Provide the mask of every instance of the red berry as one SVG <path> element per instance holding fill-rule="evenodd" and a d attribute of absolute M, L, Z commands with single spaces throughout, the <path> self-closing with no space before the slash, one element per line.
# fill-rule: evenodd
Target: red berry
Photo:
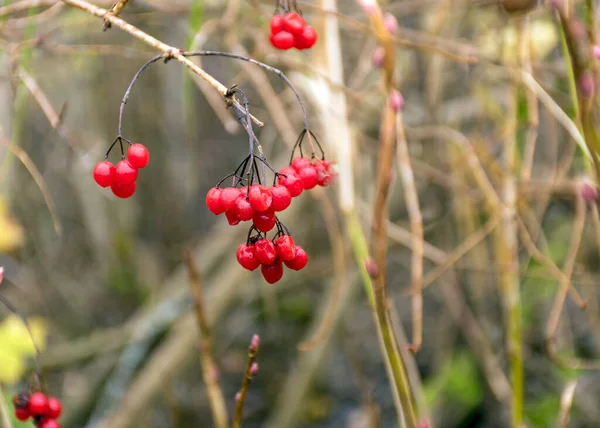
<path fill-rule="evenodd" d="M 302 34 L 295 35 L 294 40 L 294 47 L 300 50 L 308 49 L 312 47 L 316 42 L 318 37 L 315 29 L 311 26 L 308 25 L 303 28 Z"/>
<path fill-rule="evenodd" d="M 284 30 L 294 35 L 301 35 L 303 32 L 305 26 L 307 25 L 303 18 L 296 12 L 287 12 L 283 17 L 283 26 Z"/>
<path fill-rule="evenodd" d="M 254 185 L 249 188 L 248 193 L 248 197 L 253 209 L 258 212 L 263 212 L 269 209 L 272 203 L 272 196 L 270 190 L 261 185 Z"/>
<path fill-rule="evenodd" d="M 275 245 L 268 239 L 264 238 L 257 241 L 254 245 L 254 253 L 257 261 L 263 265 L 270 265 L 276 260 L 277 256 L 277 251 Z"/>
<path fill-rule="evenodd" d="M 273 210 L 269 210 L 261 213 L 255 213 L 253 219 L 253 223 L 256 228 L 257 229 L 262 232 L 268 232 L 273 229 L 276 223 L 276 218 L 275 214 Z"/>
<path fill-rule="evenodd" d="M 20 421 L 24 421 L 28 420 L 31 415 L 30 414 L 28 409 L 24 408 L 16 408 L 14 412 L 16 418 Z"/>
<path fill-rule="evenodd" d="M 308 256 L 304 249 L 300 246 L 296 246 L 296 252 L 295 257 L 291 260 L 285 261 L 285 265 L 289 268 L 297 271 L 303 269 L 307 265 L 308 261 Z"/>
<path fill-rule="evenodd" d="M 278 179 L 278 183 L 286 187 L 290 193 L 293 198 L 300 195 L 304 189 L 302 181 L 295 171 L 292 167 L 287 167 L 280 170 Z"/>
<path fill-rule="evenodd" d="M 282 263 L 279 260 L 269 265 L 265 265 L 261 266 L 261 271 L 264 278 L 269 284 L 273 284 L 279 281 L 282 277 L 284 272 Z"/>
<path fill-rule="evenodd" d="M 279 212 L 284 210 L 289 207 L 291 203 L 292 197 L 289 191 L 286 187 L 278 185 L 273 187 L 270 189 L 272 197 L 272 202 L 271 207 L 274 211 Z"/>
<path fill-rule="evenodd" d="M 236 206 L 238 199 L 242 197 L 242 193 L 240 189 L 231 187 L 226 187 L 228 188 L 221 189 L 220 201 L 223 208 L 228 211 L 231 210 Z"/>
<path fill-rule="evenodd" d="M 49 406 L 48 399 L 44 393 L 37 392 L 30 395 L 28 406 L 28 410 L 31 416 L 35 417 L 36 416 L 45 416 L 49 410 Z"/>
<path fill-rule="evenodd" d="M 221 193 L 221 189 L 217 187 L 212 187 L 208 192 L 206 196 L 206 202 L 207 206 L 212 213 L 216 215 L 221 214 L 226 211 L 222 205 L 220 199 Z"/>
<path fill-rule="evenodd" d="M 225 212 L 226 217 L 228 221 L 229 225 L 234 226 L 240 223 L 240 220 L 235 212 L 235 210 L 230 210 Z"/>
<path fill-rule="evenodd" d="M 127 153 L 127 157 L 129 161 L 134 168 L 144 168 L 148 164 L 150 156 L 147 148 L 143 145 L 139 143 L 136 143 L 131 145 L 128 149 Z"/>
<path fill-rule="evenodd" d="M 291 166 L 296 172 L 297 173 L 302 169 L 311 165 L 311 161 L 309 158 L 303 157 L 297 157 L 292 160 L 291 165 Z"/>
<path fill-rule="evenodd" d="M 61 415 L 62 411 L 62 405 L 60 400 L 54 397 L 50 397 L 48 400 L 48 405 L 49 409 L 48 413 L 48 417 L 52 419 L 56 419 Z"/>
<path fill-rule="evenodd" d="M 135 193 L 136 187 L 136 181 L 128 184 L 124 184 L 116 182 L 111 185 L 111 189 L 114 195 L 120 198 L 125 199 L 129 198 Z"/>
<path fill-rule="evenodd" d="M 280 15 L 273 15 L 270 21 L 270 24 L 271 34 L 276 34 L 282 31 L 283 29 L 283 17 Z"/>
<path fill-rule="evenodd" d="M 238 219 L 242 221 L 247 221 L 252 219 L 254 215 L 255 210 L 253 208 L 251 204 L 246 198 L 242 196 L 242 197 L 238 199 L 237 203 L 233 211 Z"/>
<path fill-rule="evenodd" d="M 280 260 L 285 261 L 293 260 L 295 256 L 296 251 L 296 247 L 293 238 L 289 235 L 284 235 L 277 238 L 275 242 L 276 249 Z"/>
<path fill-rule="evenodd" d="M 98 185 L 104 188 L 110 186 L 113 182 L 115 174 L 115 166 L 111 162 L 107 161 L 103 161 L 96 165 L 93 171 L 93 175 L 94 179 Z"/>
<path fill-rule="evenodd" d="M 286 31 L 282 31 L 276 34 L 272 34 L 270 37 L 271 44 L 276 48 L 282 50 L 288 50 L 294 46 L 294 36 L 290 33 Z"/>
<path fill-rule="evenodd" d="M 37 426 L 40 428 L 61 428 L 61 425 L 54 419 L 45 419 Z"/>
<path fill-rule="evenodd" d="M 248 270 L 252 271 L 259 267 L 261 263 L 259 261 L 255 255 L 255 249 L 254 245 L 241 244 L 238 248 L 236 253 L 236 257 L 239 264 L 244 268 Z"/>
<path fill-rule="evenodd" d="M 127 160 L 123 160 L 118 162 L 115 169 L 115 182 L 121 184 L 130 184 L 136 181 L 138 174 L 138 169 L 132 166 L 132 164 Z"/>
<path fill-rule="evenodd" d="M 298 175 L 302 181 L 303 187 L 306 191 L 313 188 L 318 184 L 318 174 L 316 169 L 314 166 L 310 166 L 301 169 L 298 174 Z"/>

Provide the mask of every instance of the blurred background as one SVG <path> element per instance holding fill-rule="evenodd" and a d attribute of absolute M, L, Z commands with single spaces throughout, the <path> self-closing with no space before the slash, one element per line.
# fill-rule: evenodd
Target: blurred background
<path fill-rule="evenodd" d="M 260 334 L 259 373 L 251 383 L 244 408 L 244 427 L 395 427 L 398 419 L 372 315 L 355 260 L 340 188 L 350 189 L 354 198 L 352 208 L 370 244 L 376 199 L 381 121 L 387 97 L 383 79 L 381 48 L 365 14 L 356 1 L 298 1 L 305 19 L 318 30 L 319 41 L 310 51 L 277 51 L 269 43 L 269 21 L 276 6 L 274 1 L 131 0 L 120 17 L 163 42 L 188 50 L 209 49 L 241 53 L 283 70 L 302 94 L 310 122 L 329 159 L 351 159 L 353 181 L 304 194 L 280 217 L 311 258 L 303 272 L 286 271 L 282 281 L 269 286 L 259 274 L 239 267 L 234 252 L 249 231 L 245 225 L 230 227 L 222 216 L 213 216 L 205 206 L 205 193 L 246 157 L 248 139 L 218 93 L 175 61 L 155 63 L 143 73 L 132 92 L 123 117 L 123 136 L 150 148 L 150 165 L 140 172 L 135 196 L 123 201 L 93 183 L 92 170 L 116 137 L 120 102 L 135 72 L 158 51 L 115 27 L 103 32 L 101 19 L 57 1 L 4 0 L 0 5 L 0 264 L 6 269 L 0 293 L 29 318 L 42 355 L 43 373 L 49 392 L 64 401 L 63 427 L 215 427 L 199 360 L 202 355 L 184 253 L 189 250 L 200 274 L 206 314 L 212 329 L 212 350 L 230 419 L 246 365 L 247 349 L 253 334 Z M 593 361 L 600 356 L 600 324 L 597 287 L 600 229 L 594 181 L 571 127 L 577 115 L 559 22 L 542 1 L 392 0 L 379 3 L 391 26 L 396 81 L 405 103 L 402 116 L 424 232 L 423 346 L 415 356 L 404 355 L 423 427 L 510 427 L 510 374 L 502 279 L 506 272 L 498 217 L 485 205 L 491 193 L 504 199 L 507 180 L 513 179 L 519 228 L 516 237 L 524 367 L 524 415 L 528 427 L 600 427 L 600 379 Z M 227 87 L 237 83 L 249 99 L 252 114 L 266 123 L 256 131 L 274 168 L 284 167 L 302 126 L 302 112 L 293 93 L 277 76 L 251 64 L 213 57 L 194 60 Z M 410 342 L 414 320 L 411 302 L 412 235 L 400 165 L 395 156 L 390 176 L 387 269 L 390 312 L 402 351 Z M 26 389 L 35 365 L 30 341 L 19 321 L 4 308 L 0 310 L 0 384 L 8 406 L 13 393 Z M 517 161 L 511 169 L 503 163 L 507 138 L 513 138 Z M 537 86 L 515 77 L 514 69 L 535 77 Z M 575 15 L 585 16 L 585 1 L 572 1 Z M 113 2 L 96 0 L 94 4 L 108 9 Z"/>

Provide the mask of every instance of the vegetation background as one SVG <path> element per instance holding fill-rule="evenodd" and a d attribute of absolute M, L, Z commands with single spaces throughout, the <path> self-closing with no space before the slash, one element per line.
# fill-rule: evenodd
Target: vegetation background
<path fill-rule="evenodd" d="M 324 144 L 328 158 L 340 161 L 341 181 L 326 190 L 302 195 L 281 218 L 311 258 L 304 272 L 287 272 L 275 286 L 236 265 L 235 250 L 248 231 L 244 226 L 232 228 L 205 208 L 205 193 L 246 156 L 247 137 L 215 90 L 175 61 L 153 65 L 140 77 L 124 112 L 124 136 L 149 147 L 152 161 L 140 174 L 136 196 L 120 201 L 93 183 L 92 170 L 116 136 L 120 101 L 134 73 L 158 51 L 115 26 L 103 33 L 101 19 L 55 0 L 0 2 L 0 264 L 6 269 L 0 293 L 31 320 L 49 391 L 64 401 L 63 427 L 215 427 L 200 362 L 202 354 L 184 252 L 188 250 L 200 273 L 206 315 L 212 328 L 213 379 L 220 381 L 230 420 L 246 366 L 247 348 L 253 334 L 260 334 L 259 373 L 251 383 L 244 408 L 244 427 L 398 427 L 398 402 L 377 333 L 378 322 L 365 291 L 381 282 L 387 289 L 385 312 L 404 362 L 417 415 L 419 427 L 597 427 L 600 420 L 599 356 L 598 263 L 600 220 L 596 203 L 596 170 L 584 152 L 596 153 L 590 127 L 596 124 L 594 37 L 598 15 L 593 1 L 404 0 L 379 1 L 382 12 L 393 15 L 400 25 L 382 28 L 378 10 L 369 17 L 369 2 L 318 0 L 297 3 L 320 37 L 311 51 L 275 51 L 268 42 L 269 24 L 275 1 L 134 0 L 122 10 L 120 17 L 165 43 L 187 50 L 209 49 L 240 53 L 284 70 L 304 97 L 313 131 Z M 223 58 L 205 58 L 196 62 L 226 86 L 237 84 L 249 98 L 252 113 L 266 123 L 258 135 L 273 166 L 283 168 L 302 125 L 302 114 L 294 95 L 279 78 L 254 65 Z M 34 367 L 31 343 L 16 318 L 3 310 L 0 326 L 0 383 L 7 407 L 14 393 L 25 388 Z M 401 91 L 405 109 L 390 120 L 388 98 L 395 88 Z M 408 350 L 419 337 L 418 291 L 423 285 L 422 345 L 414 357 Z M 578 50 L 590 57 L 583 70 L 575 55 Z M 112 2 L 96 0 L 94 4 L 108 9 Z M 591 69 L 591 87 L 581 79 Z"/>

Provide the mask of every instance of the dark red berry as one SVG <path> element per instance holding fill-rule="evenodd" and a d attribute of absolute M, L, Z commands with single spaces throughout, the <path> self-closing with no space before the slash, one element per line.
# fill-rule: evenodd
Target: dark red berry
<path fill-rule="evenodd" d="M 282 50 L 288 50 L 294 46 L 294 36 L 290 33 L 286 31 L 282 31 L 276 34 L 272 34 L 270 37 L 271 44 L 276 48 Z"/>
<path fill-rule="evenodd" d="M 238 199 L 237 203 L 233 211 L 239 220 L 244 221 L 252 220 L 255 212 L 250 202 L 246 198 L 242 196 L 242 197 Z"/>
<path fill-rule="evenodd" d="M 329 171 L 330 163 L 324 160 L 317 160 L 314 165 L 317 172 L 317 177 L 318 185 L 325 187 L 329 185 L 332 181 L 332 177 Z"/>
<path fill-rule="evenodd" d="M 34 416 L 44 416 L 48 414 L 49 408 L 48 397 L 47 399 L 46 395 L 40 392 L 35 393 L 31 394 L 29 399 L 28 408 L 30 415 Z"/>
<path fill-rule="evenodd" d="M 114 195 L 120 198 L 125 199 L 129 198 L 135 193 L 136 187 L 136 181 L 128 184 L 124 184 L 116 182 L 111 185 L 111 189 Z"/>
<path fill-rule="evenodd" d="M 270 189 L 272 197 L 272 202 L 271 207 L 274 211 L 279 212 L 284 210 L 289 207 L 291 203 L 292 197 L 288 189 L 284 186 L 279 185 L 273 187 Z"/>
<path fill-rule="evenodd" d="M 28 409 L 24 408 L 15 408 L 15 409 L 14 413 L 16 418 L 20 421 L 24 421 L 28 420 L 31 415 L 30 414 Z"/>
<path fill-rule="evenodd" d="M 308 261 L 308 256 L 304 249 L 300 246 L 296 246 L 296 253 L 294 259 L 287 261 L 285 261 L 285 265 L 289 268 L 297 271 L 303 269 L 307 265 Z"/>
<path fill-rule="evenodd" d="M 276 260 L 277 256 L 277 251 L 275 246 L 271 240 L 264 238 L 257 241 L 254 245 L 254 252 L 255 256 L 259 263 L 266 265 L 270 265 Z"/>
<path fill-rule="evenodd" d="M 293 260 L 295 256 L 296 252 L 296 247 L 293 238 L 289 235 L 284 235 L 277 238 L 275 242 L 276 249 L 280 260 L 285 261 Z"/>
<path fill-rule="evenodd" d="M 229 225 L 234 226 L 240 223 L 240 220 L 235 212 L 235 210 L 230 210 L 225 212 L 226 217 L 229 224 Z"/>
<path fill-rule="evenodd" d="M 313 165 L 303 168 L 299 171 L 298 175 L 302 181 L 303 187 L 306 191 L 313 188 L 318 184 L 318 175 L 317 170 Z"/>
<path fill-rule="evenodd" d="M 294 35 L 301 35 L 303 32 L 305 26 L 307 25 L 303 18 L 296 12 L 287 12 L 283 17 L 283 26 L 284 30 Z"/>
<path fill-rule="evenodd" d="M 41 428 L 61 428 L 61 425 L 54 419 L 45 419 L 40 423 L 38 427 Z"/>
<path fill-rule="evenodd" d="M 271 207 L 272 201 L 272 196 L 270 190 L 261 185 L 254 185 L 249 188 L 248 193 L 248 197 L 253 209 L 258 212 L 263 212 L 267 210 Z"/>
<path fill-rule="evenodd" d="M 236 253 L 236 257 L 239 264 L 244 268 L 248 270 L 252 271 L 259 267 L 261 263 L 260 262 L 255 255 L 255 246 L 251 245 L 241 244 L 238 248 Z"/>
<path fill-rule="evenodd" d="M 257 229 L 262 232 L 268 232 L 273 229 L 276 223 L 276 216 L 274 210 L 270 210 L 260 213 L 255 213 L 253 219 L 253 223 L 256 228 Z"/>
<path fill-rule="evenodd" d="M 309 158 L 303 157 L 297 157 L 292 160 L 291 165 L 291 166 L 296 172 L 297 173 L 302 169 L 311 165 L 311 161 Z"/>
<path fill-rule="evenodd" d="M 221 214 L 226 211 L 222 205 L 220 199 L 221 193 L 221 189 L 216 187 L 212 187 L 208 192 L 206 196 L 206 202 L 207 206 L 212 213 L 216 215 Z"/>
<path fill-rule="evenodd" d="M 283 29 L 283 16 L 279 15 L 273 15 L 270 21 L 270 24 L 271 34 L 276 34 L 282 31 Z"/>
<path fill-rule="evenodd" d="M 109 186 L 113 183 L 115 175 L 115 167 L 110 161 L 104 161 L 97 164 L 94 169 L 93 172 L 94 179 L 98 185 L 105 188 Z"/>
<path fill-rule="evenodd" d="M 304 189 L 303 182 L 292 167 L 287 167 L 280 170 L 278 178 L 278 183 L 286 187 L 290 193 L 292 197 L 296 197 L 300 195 Z"/>
<path fill-rule="evenodd" d="M 12 402 L 15 408 L 22 408 L 26 409 L 28 407 L 29 397 L 29 393 L 25 392 L 22 392 L 15 394 L 12 399 Z"/>
<path fill-rule="evenodd" d="M 311 48 L 316 42 L 318 37 L 315 29 L 311 26 L 308 25 L 303 28 L 302 34 L 294 35 L 294 47 L 297 49 L 302 50 Z"/>
<path fill-rule="evenodd" d="M 136 181 L 138 174 L 138 169 L 132 166 L 132 164 L 127 160 L 123 160 L 118 162 L 116 166 L 115 171 L 114 182 L 121 184 L 130 184 Z"/>
<path fill-rule="evenodd" d="M 129 161 L 134 168 L 144 168 L 148 164 L 150 156 L 147 148 L 143 145 L 139 143 L 136 143 L 131 145 L 128 149 L 127 153 L 127 157 Z"/>
<path fill-rule="evenodd" d="M 49 409 L 48 413 L 48 417 L 52 419 L 56 419 L 61 415 L 62 411 L 62 404 L 60 400 L 54 397 L 50 397 L 49 399 L 48 397 L 48 405 Z"/>
<path fill-rule="evenodd" d="M 228 188 L 221 189 L 220 201 L 223 208 L 227 211 L 232 210 L 236 206 L 238 199 L 242 197 L 242 193 L 240 189 L 231 187 L 226 187 Z"/>
<path fill-rule="evenodd" d="M 265 265 L 261 266 L 261 271 L 264 278 L 269 284 L 273 284 L 279 281 L 282 277 L 284 272 L 282 263 L 279 260 L 269 265 Z"/>

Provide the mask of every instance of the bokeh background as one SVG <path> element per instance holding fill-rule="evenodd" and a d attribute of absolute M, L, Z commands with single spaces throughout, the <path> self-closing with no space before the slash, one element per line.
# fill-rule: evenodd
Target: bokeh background
<path fill-rule="evenodd" d="M 0 263 L 6 270 L 0 293 L 31 320 L 49 391 L 64 401 L 63 427 L 209 427 L 214 426 L 199 361 L 201 350 L 183 253 L 188 249 L 200 270 L 206 310 L 212 329 L 213 352 L 230 416 L 246 365 L 247 347 L 253 334 L 260 334 L 259 371 L 248 392 L 244 422 L 245 427 L 395 427 L 398 420 L 370 308 L 362 288 L 335 186 L 299 197 L 281 218 L 310 256 L 309 266 L 301 272 L 287 271 L 281 283 L 267 285 L 258 272 L 247 272 L 236 263 L 235 250 L 247 234 L 246 226 L 228 227 L 224 218 L 211 215 L 204 203 L 205 193 L 247 155 L 247 137 L 218 94 L 175 61 L 154 64 L 139 79 L 124 110 L 124 136 L 149 147 L 152 161 L 140 174 L 135 197 L 122 201 L 94 184 L 92 170 L 116 136 L 120 101 L 133 75 L 156 51 L 115 27 L 103 33 L 101 20 L 56 1 L 6 1 L 0 4 Z M 423 222 L 425 242 L 425 276 L 444 266 L 424 294 L 424 342 L 416 357 L 405 355 L 425 427 L 510 427 L 506 394 L 509 374 L 501 276 L 504 271 L 484 193 L 474 178 L 463 147 L 473 154 L 498 195 L 507 175 L 517 180 L 519 215 L 540 252 L 560 271 L 572 262 L 572 285 L 588 304 L 585 312 L 567 297 L 558 326 L 554 352 L 548 352 L 547 329 L 562 275 L 535 257 L 519 232 L 519 281 L 525 369 L 525 418 L 529 427 L 600 427 L 600 376 L 591 369 L 600 352 L 597 284 L 600 223 L 596 206 L 579 203 L 586 174 L 584 156 L 560 120 L 560 111 L 574 117 L 565 53 L 556 19 L 540 1 L 511 14 L 497 1 L 453 0 L 392 0 L 380 2 L 382 9 L 396 17 L 400 25 L 394 37 L 398 86 L 405 100 L 403 117 Z M 328 157 L 336 160 L 340 147 L 352 147 L 355 211 L 370 242 L 375 197 L 380 123 L 386 98 L 381 71 L 372 58 L 379 45 L 360 6 L 352 0 L 297 2 L 321 37 L 312 51 L 275 51 L 268 42 L 268 24 L 276 3 L 272 1 L 135 0 L 126 6 L 122 18 L 168 44 L 192 50 L 201 48 L 243 53 L 285 71 L 304 97 L 313 131 L 320 136 Z M 287 164 L 293 142 L 302 129 L 302 114 L 293 94 L 278 77 L 254 66 L 223 58 L 203 58 L 202 67 L 227 86 L 237 84 L 249 98 L 252 113 L 267 124 L 257 132 L 268 157 L 277 169 Z M 388 284 L 391 312 L 403 350 L 409 342 L 413 320 L 410 302 L 412 236 L 398 166 L 395 161 L 389 198 Z M 30 342 L 18 320 L 2 308 L 0 322 L 0 382 L 7 404 L 14 393 L 26 388 L 34 366 Z M 527 67 L 554 104 L 540 103 L 510 71 Z M 514 170 L 503 168 L 503 140 L 514 134 L 519 159 Z M 569 362 L 576 357 L 591 363 L 579 371 Z M 574 1 L 576 13 L 584 14 L 584 1 Z M 528 49 L 526 64 L 520 54 L 523 45 Z M 559 425 L 567 413 L 571 425 Z M 111 2 L 96 1 L 97 6 L 110 7 Z M 41 173 L 35 180 L 30 163 Z"/>

